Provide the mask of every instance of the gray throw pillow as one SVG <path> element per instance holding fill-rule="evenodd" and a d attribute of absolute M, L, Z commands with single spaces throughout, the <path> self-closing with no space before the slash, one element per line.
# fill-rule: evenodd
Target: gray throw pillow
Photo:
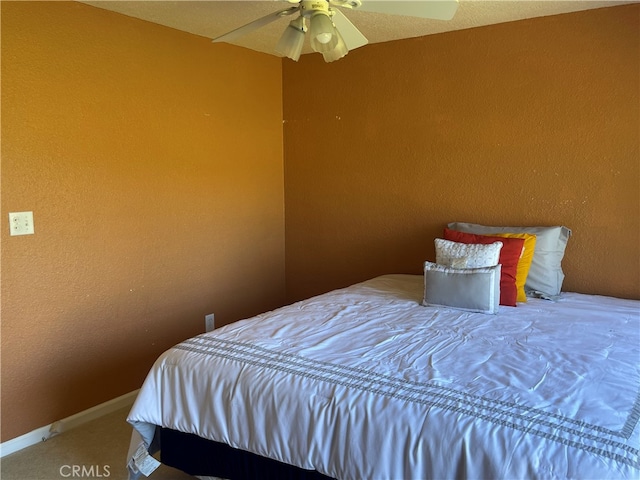
<path fill-rule="evenodd" d="M 500 281 L 501 265 L 479 268 L 453 268 L 426 261 L 424 265 L 424 284 L 425 290 L 422 305 L 427 306 L 449 307 L 467 311 L 494 314 L 498 312 L 500 297 Z"/>

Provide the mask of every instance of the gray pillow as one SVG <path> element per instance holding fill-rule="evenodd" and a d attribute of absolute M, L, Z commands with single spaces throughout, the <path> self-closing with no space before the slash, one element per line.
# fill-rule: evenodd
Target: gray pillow
<path fill-rule="evenodd" d="M 424 264 L 424 284 L 425 290 L 422 305 L 427 306 L 449 307 L 467 311 L 494 314 L 498 312 L 500 296 L 500 279 L 501 265 L 489 267 L 462 269 L 444 266 L 427 261 Z"/>
<path fill-rule="evenodd" d="M 469 223 L 455 222 L 448 224 L 448 228 L 463 232 L 486 235 L 501 233 L 526 233 L 536 235 L 536 244 L 532 262 L 525 285 L 525 291 L 528 296 L 554 299 L 560 294 L 563 281 L 565 276 L 562 270 L 561 265 L 567 243 L 572 231 L 565 226 L 537 227 L 506 227 L 486 226 Z"/>

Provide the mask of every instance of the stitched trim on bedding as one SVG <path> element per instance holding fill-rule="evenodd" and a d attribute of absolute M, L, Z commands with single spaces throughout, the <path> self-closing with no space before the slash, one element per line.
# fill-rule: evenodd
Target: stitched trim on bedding
<path fill-rule="evenodd" d="M 536 408 L 462 392 L 433 382 L 417 382 L 393 377 L 358 368 L 309 359 L 301 356 L 272 350 L 257 345 L 205 336 L 199 336 L 185 341 L 173 348 L 217 357 L 270 369 L 314 380 L 359 390 L 464 414 L 506 427 L 533 434 L 568 446 L 577 448 L 640 469 L 639 450 L 610 437 L 629 438 L 640 419 L 640 392 L 636 397 L 623 428 L 617 431 Z"/>

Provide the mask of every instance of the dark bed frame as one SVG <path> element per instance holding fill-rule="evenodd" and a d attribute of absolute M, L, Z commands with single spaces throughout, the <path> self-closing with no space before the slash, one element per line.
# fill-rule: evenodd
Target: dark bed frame
<path fill-rule="evenodd" d="M 160 436 L 160 459 L 163 464 L 179 469 L 190 475 L 214 476 L 232 480 L 331 480 L 330 478 L 316 471 L 302 469 L 298 467 L 286 464 L 248 452 L 233 448 L 225 444 L 201 438 L 193 434 L 184 433 L 169 429 L 158 427 L 155 434 Z"/>

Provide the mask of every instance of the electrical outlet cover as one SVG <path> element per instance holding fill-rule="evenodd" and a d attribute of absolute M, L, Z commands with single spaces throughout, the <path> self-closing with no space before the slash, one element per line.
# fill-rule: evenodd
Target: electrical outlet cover
<path fill-rule="evenodd" d="M 214 314 L 209 314 L 205 316 L 205 332 L 209 332 L 215 329 L 215 319 Z"/>

